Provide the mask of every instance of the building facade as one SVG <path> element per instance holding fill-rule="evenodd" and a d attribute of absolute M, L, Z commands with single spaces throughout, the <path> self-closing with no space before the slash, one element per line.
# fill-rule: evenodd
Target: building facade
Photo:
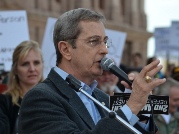
<path fill-rule="evenodd" d="M 57 18 L 63 13 L 68 10 L 81 7 L 95 10 L 101 13 L 105 16 L 107 21 L 106 24 L 106 28 L 114 30 L 122 31 L 127 33 L 127 37 L 124 48 L 123 53 L 122 60 L 121 62 L 126 65 L 131 66 L 131 62 L 132 54 L 136 52 L 141 52 L 143 59 L 142 63 L 144 66 L 146 61 L 147 55 L 147 43 L 148 39 L 152 36 L 152 33 L 147 32 L 146 29 L 147 24 L 146 20 L 147 18 L 144 9 L 144 4 L 145 0 L 0 0 L 0 10 L 25 10 L 27 11 L 29 30 L 30 34 L 30 38 L 37 41 L 41 44 L 43 39 L 46 23 L 48 17 L 53 17 Z"/>

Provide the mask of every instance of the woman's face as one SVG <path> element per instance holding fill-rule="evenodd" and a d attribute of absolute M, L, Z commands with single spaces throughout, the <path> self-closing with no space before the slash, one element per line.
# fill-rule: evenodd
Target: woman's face
<path fill-rule="evenodd" d="M 19 83 L 22 87 L 27 86 L 33 86 L 37 84 L 40 80 L 42 77 L 43 68 L 43 64 L 42 59 L 40 53 L 37 52 L 32 49 L 33 50 L 30 50 L 26 57 L 20 61 L 18 61 L 17 66 L 17 70 L 16 75 L 17 75 L 19 79 Z"/>

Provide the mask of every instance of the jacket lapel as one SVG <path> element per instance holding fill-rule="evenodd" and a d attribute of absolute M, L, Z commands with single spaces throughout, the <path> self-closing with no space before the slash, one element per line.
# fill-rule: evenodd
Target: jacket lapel
<path fill-rule="evenodd" d="M 58 75 L 54 70 L 55 69 L 51 69 L 50 73 L 49 73 L 48 77 L 54 84 L 58 89 L 67 99 L 69 103 L 72 107 L 77 113 L 80 117 L 90 129 L 94 128 L 95 126 L 94 122 L 88 111 L 83 103 L 77 94 L 72 88 L 68 86 L 67 82 L 64 81 L 61 76 Z"/>
<path fill-rule="evenodd" d="M 92 96 L 98 100 L 101 104 L 107 107 L 108 107 L 108 101 L 107 103 L 106 99 L 102 98 L 100 94 L 97 90 L 94 90 Z M 108 113 L 100 106 L 99 106 L 96 104 L 95 104 L 101 116 L 101 118 L 102 118 L 106 117 Z"/>
<path fill-rule="evenodd" d="M 78 114 L 83 121 L 87 124 L 90 129 L 94 128 L 95 126 L 94 122 L 91 116 L 88 111 L 79 97 L 72 97 L 74 98 L 70 98 L 69 101 L 69 102 L 73 108 Z"/>

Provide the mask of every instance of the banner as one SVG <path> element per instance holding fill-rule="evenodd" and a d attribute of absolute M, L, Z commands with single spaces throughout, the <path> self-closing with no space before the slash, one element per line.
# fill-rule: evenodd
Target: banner
<path fill-rule="evenodd" d="M 179 37 L 178 39 L 179 33 L 179 21 L 172 21 L 172 25 L 169 27 L 165 27 L 155 28 L 154 36 L 155 38 L 155 56 L 157 57 L 161 57 L 167 60 L 169 60 L 169 62 L 178 63 L 179 55 Z"/>
<path fill-rule="evenodd" d="M 155 28 L 154 36 L 155 38 L 155 55 L 158 56 L 166 56 L 166 52 L 169 48 L 170 40 L 170 28 L 166 27 L 161 27 L 163 28 Z"/>
<path fill-rule="evenodd" d="M 48 18 L 46 26 L 46 28 L 42 44 L 42 50 L 44 58 L 44 77 L 46 78 L 51 68 L 55 66 L 56 64 L 56 57 L 55 48 L 53 42 L 53 31 L 54 25 L 57 19 L 55 18 Z M 113 59 L 116 63 L 118 66 L 120 63 L 120 62 L 126 38 L 126 33 L 121 32 L 108 29 L 106 29 L 106 34 L 111 40 L 112 38 L 112 47 L 111 45 L 109 49 L 108 47 L 108 53 L 107 57 L 109 57 Z"/>
<path fill-rule="evenodd" d="M 170 36 L 170 41 L 171 39 L 169 46 L 170 44 L 170 49 L 172 49 L 176 51 L 179 51 L 179 21 L 172 21 L 171 29 Z"/>
<path fill-rule="evenodd" d="M 160 96 L 150 95 L 150 97 L 147 102 L 145 106 L 144 106 L 139 113 L 140 114 L 151 114 L 152 112 L 152 107 L 153 109 L 153 114 L 168 114 L 169 106 L 169 96 Z M 115 93 L 114 96 L 110 96 L 110 108 L 112 111 L 116 111 L 117 110 L 127 103 L 128 100 L 130 96 L 130 93 Z"/>
<path fill-rule="evenodd" d="M 20 43 L 25 40 L 29 40 L 29 35 L 27 19 L 26 11 L 0 11 L 0 63 L 3 64 L 4 64 L 4 70 L 6 71 L 10 71 L 12 63 L 12 54 L 16 46 Z"/>
<path fill-rule="evenodd" d="M 57 19 L 55 18 L 48 18 L 46 26 L 44 35 L 42 43 L 42 49 L 44 61 L 44 78 L 46 78 L 48 74 L 49 73 L 51 68 L 56 66 L 56 57 L 55 48 L 53 42 L 53 33 L 54 25 Z"/>
<path fill-rule="evenodd" d="M 126 33 L 118 31 L 107 29 L 106 30 L 106 34 L 111 40 L 112 38 L 112 46 L 110 46 L 110 49 L 109 47 L 108 51 L 107 57 L 111 58 L 110 57 L 115 61 L 117 66 L 119 66 L 121 61 L 123 50 L 126 39 Z"/>

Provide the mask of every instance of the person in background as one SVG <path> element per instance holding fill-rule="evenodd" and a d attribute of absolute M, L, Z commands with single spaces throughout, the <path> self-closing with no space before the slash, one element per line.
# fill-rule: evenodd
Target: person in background
<path fill-rule="evenodd" d="M 133 64 L 132 67 L 133 69 L 131 70 L 136 70 L 137 71 L 137 70 L 141 70 L 143 66 L 142 65 L 142 61 L 143 59 L 141 53 L 137 52 L 132 55 L 132 60 Z M 139 72 L 141 71 L 138 71 Z"/>
<path fill-rule="evenodd" d="M 163 84 L 158 87 L 158 90 L 155 90 L 154 94 L 157 95 L 164 95 L 169 96 L 169 113 L 168 115 L 160 114 L 154 116 L 154 119 L 157 125 L 159 130 L 157 134 L 173 134 L 173 131 L 179 127 L 179 111 L 178 113 L 177 109 L 179 105 L 179 82 L 175 80 L 172 78 L 167 78 L 166 83 Z"/>
<path fill-rule="evenodd" d="M 121 84 L 119 78 L 109 71 L 106 71 L 104 70 L 101 76 L 100 76 L 96 79 L 98 83 L 97 87 L 103 91 L 111 96 L 115 94 L 113 93 L 123 93 L 125 91 L 125 87 Z M 112 60 L 113 60 L 113 61 L 116 66 L 116 63 L 113 58 L 109 58 Z"/>
<path fill-rule="evenodd" d="M 31 41 L 24 41 L 19 44 L 15 49 L 13 53 L 12 60 L 12 67 L 8 77 L 8 89 L 4 93 L 0 95 L 0 134 L 11 134 L 18 133 L 17 128 L 18 114 L 21 103 L 21 101 L 26 93 L 33 87 L 38 83 L 42 81 L 43 79 L 43 74 L 42 76 L 43 70 L 43 62 L 42 53 L 38 43 L 34 41 L 30 40 Z"/>
<path fill-rule="evenodd" d="M 9 72 L 7 71 L 2 71 L 0 75 L 0 84 L 7 84 L 7 82 L 6 78 Z"/>
<path fill-rule="evenodd" d="M 171 77 L 173 69 L 176 67 L 175 64 L 172 63 L 168 64 L 165 72 L 165 74 L 166 78 Z"/>
<path fill-rule="evenodd" d="M 103 74 L 96 79 L 98 83 L 98 88 L 100 89 L 111 96 L 115 93 L 121 93 L 121 92 L 123 93 L 125 89 L 119 89 L 117 85 L 117 84 L 119 80 L 119 78 L 110 72 L 108 71 L 103 71 Z"/>
<path fill-rule="evenodd" d="M 131 62 L 132 63 L 131 66 L 123 65 L 125 64 L 120 64 L 119 68 L 120 67 L 126 74 L 128 74 L 132 72 L 136 72 L 140 73 L 140 71 L 141 71 L 143 66 L 142 65 L 142 61 L 143 59 L 141 53 L 137 52 L 133 54 L 132 53 Z"/>
<path fill-rule="evenodd" d="M 171 77 L 176 80 L 179 81 L 179 67 L 177 66 L 178 67 L 174 67 L 172 70 Z"/>
<path fill-rule="evenodd" d="M 19 119 L 19 134 L 27 134 L 31 133 L 36 134 L 68 134 L 72 133 L 81 134 L 126 134 L 131 134 L 132 132 L 114 118 L 110 118 L 107 111 L 97 105 L 90 99 L 81 92 L 77 92 L 70 86 L 66 80 L 69 74 L 73 75 L 79 82 L 84 90 L 90 95 L 91 95 L 104 105 L 109 108 L 109 95 L 96 88 L 97 86 L 96 78 L 102 75 L 103 71 L 100 65 L 101 60 L 105 57 L 108 52 L 108 47 L 112 44 L 105 32 L 104 22 L 105 18 L 100 14 L 91 10 L 83 8 L 79 8 L 68 11 L 62 14 L 57 20 L 54 27 L 53 37 L 56 54 L 56 66 L 52 68 L 47 77 L 43 82 L 38 84 L 26 94 L 22 101 Z M 126 105 L 116 111 L 117 114 L 127 122 L 143 133 L 150 133 L 150 120 L 146 120 L 144 123 L 140 122 L 136 115 L 143 108 L 147 101 L 149 95 L 153 88 L 165 82 L 165 79 L 148 79 L 162 69 L 162 65 L 158 65 L 160 61 L 156 60 L 147 66 L 136 76 L 132 74 L 129 75 L 129 79 L 133 81 L 132 92 Z M 130 87 L 125 81 L 120 82 L 126 86 L 124 87 Z"/>
<path fill-rule="evenodd" d="M 173 67 L 173 69 L 171 71 L 170 77 L 179 82 L 179 67 L 177 66 L 175 67 Z M 179 111 L 179 106 L 178 109 L 177 111 Z"/>

